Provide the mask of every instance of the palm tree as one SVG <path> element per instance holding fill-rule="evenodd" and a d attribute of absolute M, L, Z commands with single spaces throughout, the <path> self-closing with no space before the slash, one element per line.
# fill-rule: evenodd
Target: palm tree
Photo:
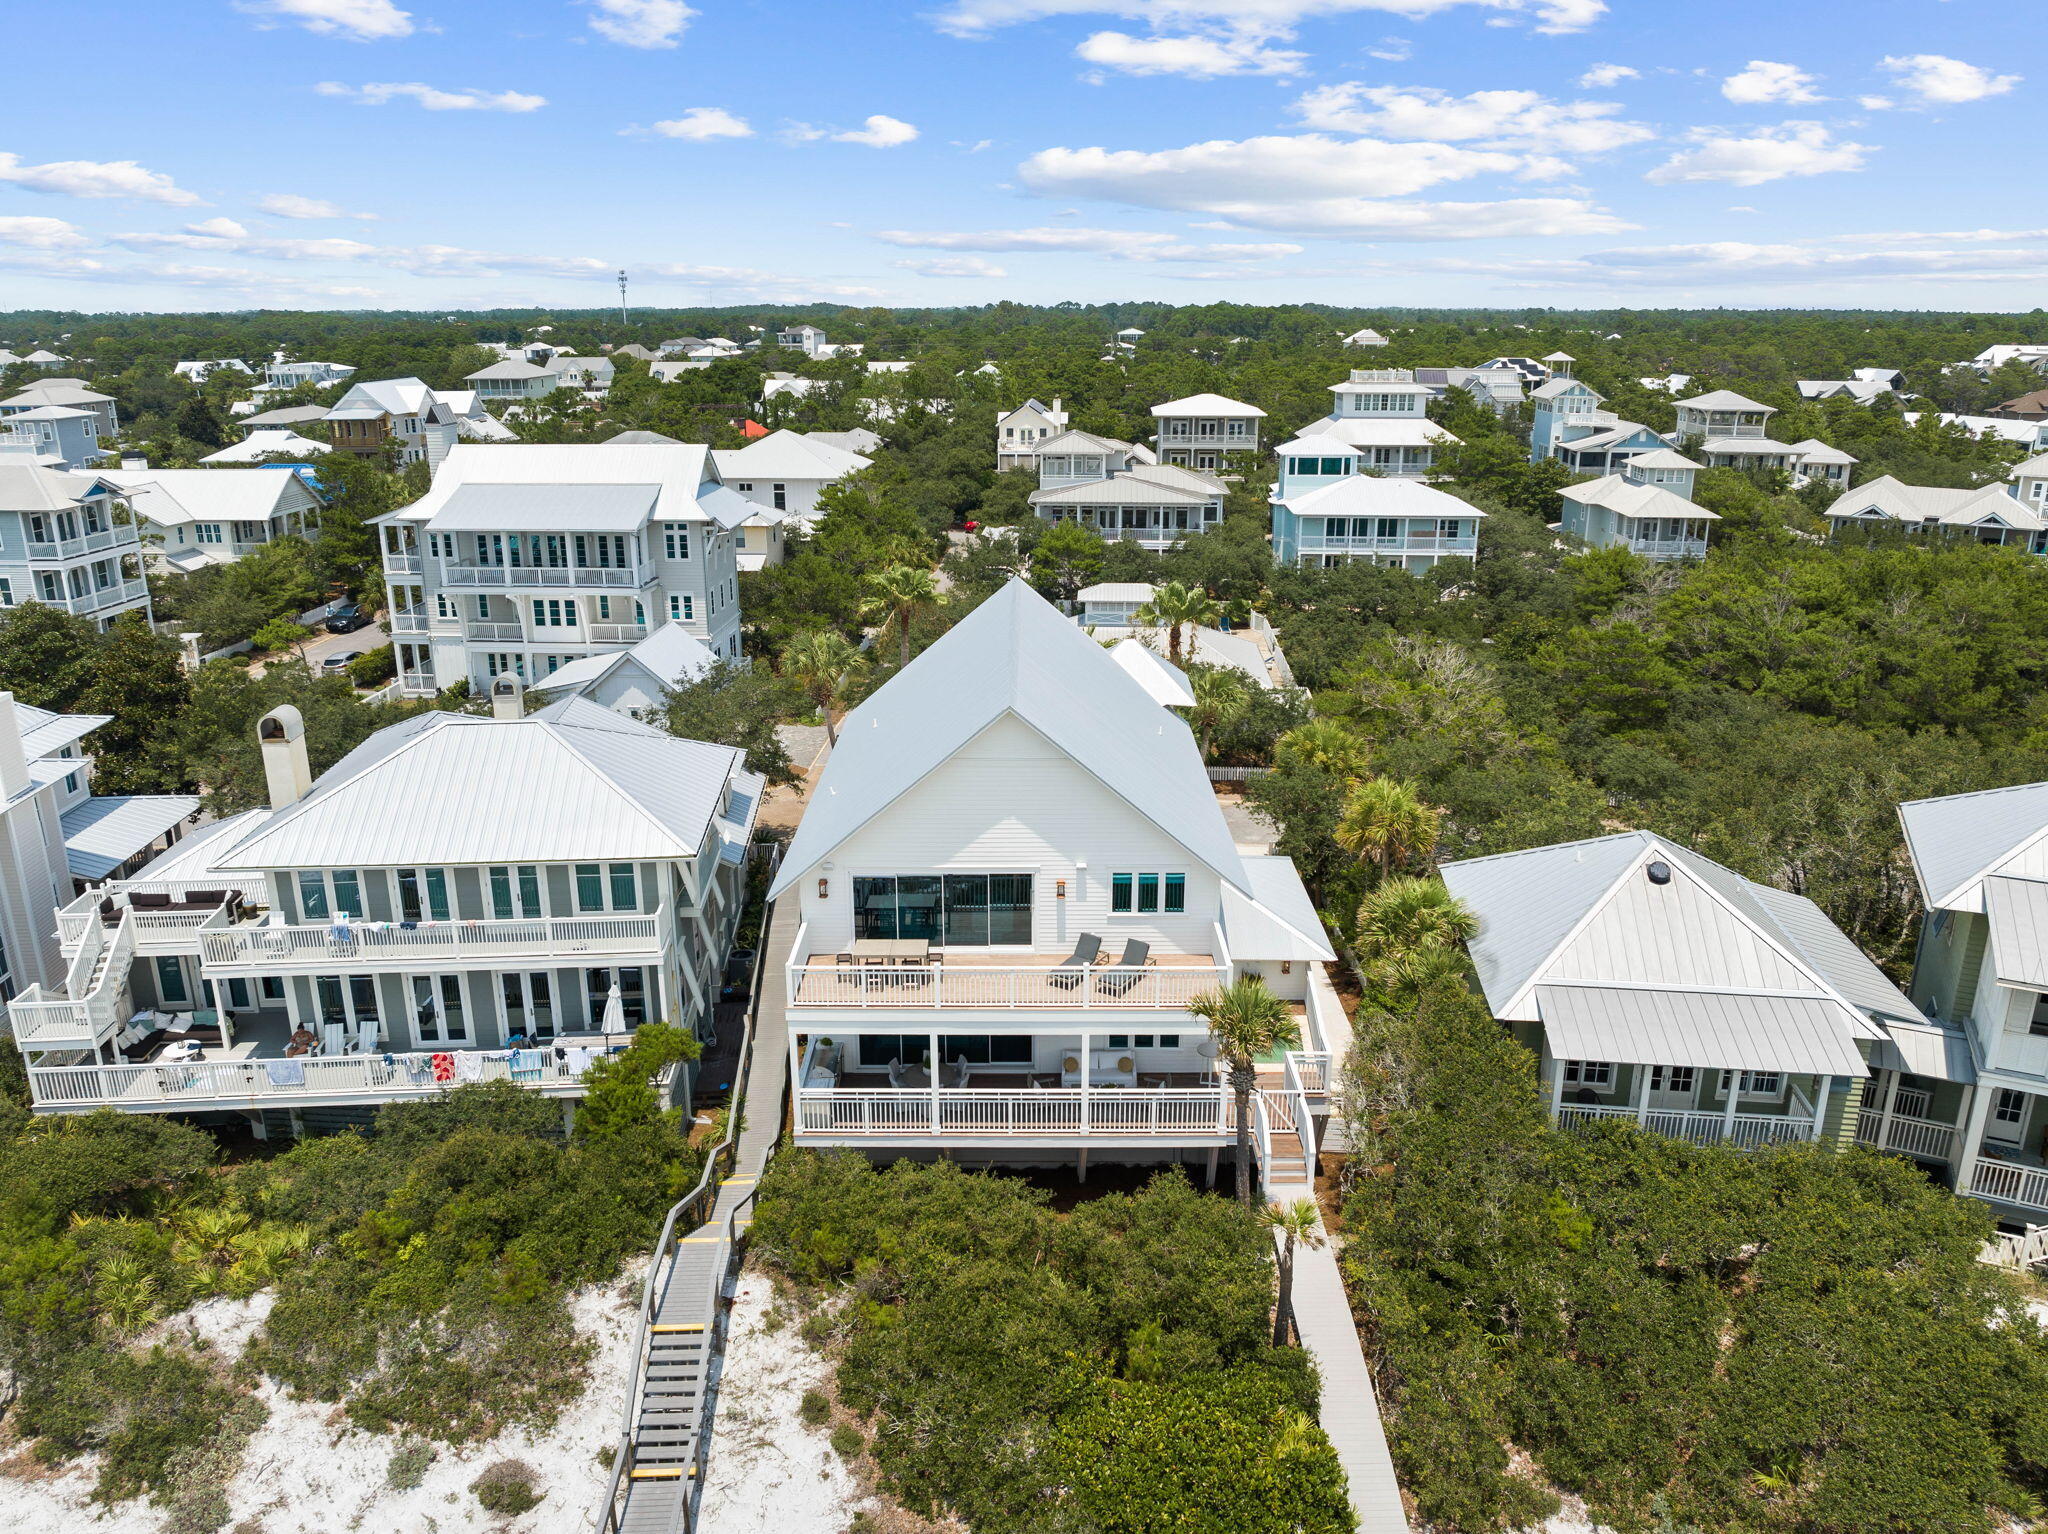
<path fill-rule="evenodd" d="M 1175 581 L 1156 586 L 1151 600 L 1134 615 L 1140 624 L 1166 628 L 1168 636 L 1169 658 L 1176 665 L 1180 664 L 1182 655 L 1181 630 L 1188 626 L 1199 626 L 1216 622 L 1220 614 L 1220 607 L 1202 588 Z"/>
<path fill-rule="evenodd" d="M 870 574 L 866 579 L 870 594 L 858 610 L 862 619 L 879 623 L 884 632 L 894 627 L 899 641 L 899 666 L 907 666 L 910 656 L 911 627 L 918 617 L 938 610 L 941 596 L 933 571 L 906 564 L 898 564 Z"/>
<path fill-rule="evenodd" d="M 1287 1004 L 1271 992 L 1262 978 L 1248 975 L 1194 997 L 1187 1006 L 1190 1013 L 1204 1021 L 1222 1059 L 1227 1061 L 1236 1104 L 1236 1188 L 1239 1201 L 1248 1211 L 1252 1206 L 1249 1160 L 1250 1152 L 1251 1097 L 1256 1081 L 1255 1061 L 1259 1057 L 1299 1042 L 1299 1028 Z"/>
<path fill-rule="evenodd" d="M 1382 981 L 1401 980 L 1416 985 L 1461 974 L 1456 949 L 1477 934 L 1477 917 L 1435 878 L 1395 876 L 1362 898 L 1357 914 L 1357 947 L 1362 969 Z"/>
<path fill-rule="evenodd" d="M 1343 781 L 1364 777 L 1369 770 L 1371 749 L 1366 739 L 1341 721 L 1329 718 L 1316 718 L 1281 735 L 1274 745 L 1275 764 L 1281 766 L 1313 766 Z"/>
<path fill-rule="evenodd" d="M 1313 1199 L 1299 1199 L 1288 1205 L 1266 1205 L 1258 1211 L 1257 1217 L 1261 1224 L 1273 1230 L 1283 1238 L 1278 1267 L 1278 1299 L 1275 1312 L 1272 1346 L 1286 1346 L 1293 1321 L 1292 1300 L 1295 1255 L 1297 1242 L 1311 1250 L 1320 1249 L 1325 1243 L 1317 1207 Z"/>
<path fill-rule="evenodd" d="M 825 629 L 802 634 L 785 646 L 781 654 L 781 673 L 795 683 L 823 715 L 829 743 L 836 746 L 838 722 L 846 710 L 860 676 L 869 663 L 866 654 L 835 630 Z"/>
<path fill-rule="evenodd" d="M 1425 803 L 1414 783 L 1377 776 L 1354 781 L 1333 836 L 1337 843 L 1359 859 L 1374 864 L 1378 880 L 1384 880 L 1395 865 L 1424 862 L 1436 848 L 1443 812 Z"/>
<path fill-rule="evenodd" d="M 1228 668 L 1205 667 L 1195 670 L 1190 677 L 1190 684 L 1195 700 L 1188 717 L 1197 734 L 1203 760 L 1209 759 L 1214 732 L 1234 723 L 1247 712 L 1251 704 L 1250 685 L 1242 673 Z"/>

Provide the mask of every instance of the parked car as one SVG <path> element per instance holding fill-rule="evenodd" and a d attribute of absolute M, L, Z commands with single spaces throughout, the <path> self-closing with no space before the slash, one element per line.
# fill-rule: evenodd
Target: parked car
<path fill-rule="evenodd" d="M 350 662 L 354 661 L 363 652 L 329 654 L 321 663 L 322 673 L 333 674 L 343 674 Z"/>
<path fill-rule="evenodd" d="M 370 615 L 355 601 L 345 601 L 332 605 L 322 625 L 328 634 L 340 634 L 357 631 L 369 625 L 371 621 Z"/>

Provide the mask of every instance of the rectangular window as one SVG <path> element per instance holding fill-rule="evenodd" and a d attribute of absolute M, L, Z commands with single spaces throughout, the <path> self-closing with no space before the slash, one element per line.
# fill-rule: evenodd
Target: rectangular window
<path fill-rule="evenodd" d="M 216 523 L 202 523 L 197 525 L 197 539 L 200 544 L 220 544 L 222 540 L 222 530 L 220 525 Z"/>
<path fill-rule="evenodd" d="M 687 622 L 694 620 L 694 606 L 693 597 L 689 595 L 673 595 L 669 597 L 670 619 Z"/>
<path fill-rule="evenodd" d="M 580 864 L 575 866 L 575 876 L 578 910 L 582 912 L 600 912 L 604 910 L 604 886 L 602 866 L 598 864 Z"/>
<path fill-rule="evenodd" d="M 337 870 L 332 873 L 334 908 L 337 915 L 346 918 L 360 918 L 364 911 L 357 873 L 353 870 Z"/>
<path fill-rule="evenodd" d="M 396 871 L 399 916 L 402 921 L 447 921 L 450 917 L 445 869 L 435 868 L 423 870 L 403 868 Z"/>
<path fill-rule="evenodd" d="M 1137 910 L 1142 913 L 1158 912 L 1159 876 L 1153 873 L 1142 873 L 1137 876 Z"/>
<path fill-rule="evenodd" d="M 1611 1062 L 1567 1060 L 1563 1062 L 1565 1082 L 1569 1085 L 1577 1085 L 1603 1089 L 1611 1087 L 1613 1076 L 1613 1066 Z"/>
<path fill-rule="evenodd" d="M 167 1004 L 186 1003 L 189 998 L 181 960 L 175 956 L 158 956 L 155 961 L 158 999 Z"/>
<path fill-rule="evenodd" d="M 859 938 L 900 939 L 922 938 L 942 946 L 1028 946 L 1031 940 L 1032 876 L 1027 874 L 857 876 L 853 881 L 855 935 Z"/>
<path fill-rule="evenodd" d="M 636 966 L 613 969 L 590 969 L 586 971 L 586 991 L 592 1028 L 601 1028 L 605 1024 L 611 988 L 615 981 L 619 987 L 625 1025 L 634 1028 L 647 1020 L 646 1003 L 645 970 Z"/>
<path fill-rule="evenodd" d="M 1111 903 L 1110 908 L 1113 913 L 1129 913 L 1133 908 L 1133 875 L 1126 873 L 1114 873 L 1111 877 Z"/>
<path fill-rule="evenodd" d="M 638 909 L 635 865 L 628 863 L 616 863 L 610 865 L 609 877 L 612 909 L 616 911 L 633 911 Z"/>
<path fill-rule="evenodd" d="M 1169 913 L 1177 914 L 1185 912 L 1185 875 L 1178 873 L 1168 873 L 1163 876 L 1164 894 L 1163 910 Z"/>
<path fill-rule="evenodd" d="M 1186 909 L 1186 886 L 1184 873 L 1134 872 L 1112 872 L 1110 879 L 1110 910 L 1112 914 L 1145 913 L 1184 913 Z"/>
<path fill-rule="evenodd" d="M 665 553 L 667 558 L 674 560 L 687 560 L 690 556 L 689 533 L 687 526 L 671 524 L 665 527 Z"/>
<path fill-rule="evenodd" d="M 1997 1123 L 2017 1127 L 2024 1123 L 2026 1112 L 2026 1095 L 2018 1090 L 1999 1088 L 1996 1093 L 1993 1109 L 1993 1118 Z"/>
<path fill-rule="evenodd" d="M 499 919 L 536 918 L 542 915 L 538 869 L 536 865 L 490 867 L 489 880 L 494 915 Z"/>
<path fill-rule="evenodd" d="M 297 873 L 297 881 L 302 917 L 309 922 L 324 920 L 330 913 L 325 880 L 318 871 L 302 870 Z"/>
<path fill-rule="evenodd" d="M 1656 1065 L 1651 1068 L 1650 1088 L 1654 1091 L 1689 1093 L 1695 1088 L 1696 1075 L 1694 1067 Z"/>

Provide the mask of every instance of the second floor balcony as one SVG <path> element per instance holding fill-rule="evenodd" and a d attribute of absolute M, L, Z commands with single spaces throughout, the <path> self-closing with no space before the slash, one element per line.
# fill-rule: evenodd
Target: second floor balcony
<path fill-rule="evenodd" d="M 1299 542 L 1300 551 L 1308 553 L 1429 553 L 1473 556 L 1476 552 L 1477 529 L 1453 534 L 1419 530 L 1388 534 L 1339 535 L 1320 532 L 1304 532 Z"/>
<path fill-rule="evenodd" d="M 59 582 L 55 590 L 39 589 L 25 598 L 83 616 L 99 616 L 111 610 L 145 602 L 148 598 L 147 583 L 140 579 L 122 579 L 103 584 L 88 584 L 84 590 L 74 591 Z"/>
<path fill-rule="evenodd" d="M 73 537 L 44 540 L 30 539 L 26 545 L 29 562 L 62 562 L 112 550 L 139 548 L 139 531 L 133 524 L 119 524 L 99 531 L 84 533 Z"/>
<path fill-rule="evenodd" d="M 198 951 L 208 972 L 251 974 L 330 971 L 336 967 L 403 969 L 410 965 L 435 966 L 458 960 L 498 960 L 579 965 L 596 958 L 658 962 L 673 921 L 667 906 L 653 913 L 500 919 L 384 922 L 343 920 L 301 925 L 269 919 L 198 933 Z"/>
<path fill-rule="evenodd" d="M 564 565 L 517 566 L 490 564 L 459 564 L 450 562 L 441 564 L 441 577 L 446 586 L 479 589 L 525 590 L 585 588 L 614 590 L 637 589 L 652 584 L 658 575 L 653 563 L 607 567 Z"/>

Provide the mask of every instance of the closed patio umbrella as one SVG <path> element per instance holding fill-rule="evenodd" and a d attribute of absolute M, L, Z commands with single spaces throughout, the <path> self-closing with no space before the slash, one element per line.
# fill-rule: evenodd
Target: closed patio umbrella
<path fill-rule="evenodd" d="M 615 980 L 609 990 L 602 1021 L 602 1031 L 608 1034 L 626 1031 L 626 1022 L 620 985 Z"/>

